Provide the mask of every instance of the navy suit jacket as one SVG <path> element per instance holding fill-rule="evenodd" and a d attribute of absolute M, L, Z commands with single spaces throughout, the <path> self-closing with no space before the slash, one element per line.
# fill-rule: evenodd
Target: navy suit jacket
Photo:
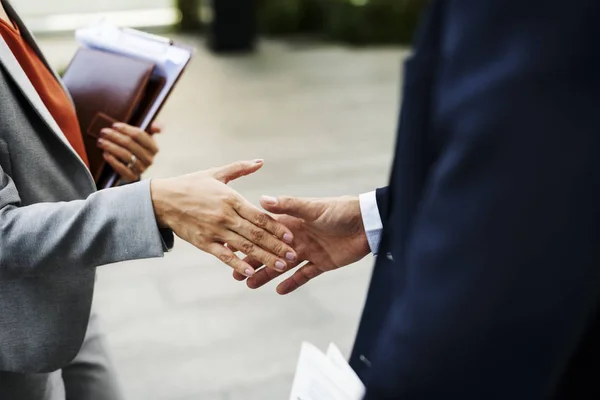
<path fill-rule="evenodd" d="M 367 399 L 600 399 L 600 0 L 432 0 L 413 53 L 406 63 L 396 154 L 389 187 L 376 193 L 385 230 L 351 361 L 368 387 Z"/>

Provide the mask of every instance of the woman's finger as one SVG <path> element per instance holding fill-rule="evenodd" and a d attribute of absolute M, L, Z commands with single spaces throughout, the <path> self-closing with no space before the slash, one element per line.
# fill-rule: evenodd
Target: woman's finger
<path fill-rule="evenodd" d="M 113 125 L 113 129 L 118 132 L 129 137 L 137 143 L 153 154 L 155 154 L 158 152 L 158 148 L 154 140 L 151 135 L 138 127 L 135 127 L 127 124 L 117 123 Z"/>
<path fill-rule="evenodd" d="M 259 273 L 264 269 L 271 270 L 270 268 L 263 268 L 264 265 L 259 261 L 251 257 L 246 257 L 242 260 L 246 262 L 255 270 L 255 275 Z M 246 279 L 246 276 L 240 274 L 235 271 L 234 270 L 233 277 L 235 280 L 242 281 Z M 235 252 L 236 251 L 232 249 L 232 251 L 234 251 Z"/>
<path fill-rule="evenodd" d="M 134 155 L 146 165 L 152 165 L 155 153 L 150 152 L 149 150 L 145 148 L 129 136 L 113 129 L 106 128 L 101 131 L 102 139 L 117 145 L 127 150 Z"/>
<path fill-rule="evenodd" d="M 124 165 L 111 154 L 105 151 L 103 154 L 103 157 L 108 164 L 113 168 L 116 173 L 124 179 L 128 181 L 134 181 L 138 179 L 140 175 L 136 175 L 132 170 L 128 168 Z"/>
<path fill-rule="evenodd" d="M 241 219 L 236 225 L 234 230 L 249 241 L 255 244 L 268 252 L 277 256 L 285 260 L 286 263 L 295 261 L 297 256 L 291 246 L 283 242 L 272 234 L 261 227 L 259 227 L 247 220 Z M 255 258 L 253 254 L 247 252 L 245 248 L 240 248 L 238 245 L 237 249 L 246 255 Z M 272 267 L 272 265 L 265 263 L 266 266 Z M 229 243 L 235 246 L 235 243 Z"/>
<path fill-rule="evenodd" d="M 129 164 L 132 160 L 132 152 L 108 140 L 104 139 L 98 139 L 98 147 L 109 153 L 119 160 L 125 166 Z M 129 169 L 133 172 L 139 175 L 144 172 L 147 168 L 146 164 L 142 159 L 137 159 L 133 166 Z"/>
<path fill-rule="evenodd" d="M 275 253 L 268 251 L 261 246 L 265 246 L 265 242 L 262 237 L 255 237 L 256 241 L 251 241 L 239 233 L 231 231 L 231 238 L 227 238 L 227 243 L 238 249 L 249 257 L 257 261 L 262 265 L 282 271 L 287 270 L 287 262 L 285 258 L 279 256 Z M 274 239 L 270 234 L 269 236 Z"/>
<path fill-rule="evenodd" d="M 223 245 L 218 243 L 214 243 L 208 247 L 207 252 L 208 252 L 216 257 L 222 262 L 228 265 L 234 269 L 238 273 L 247 277 L 251 277 L 255 271 L 250 265 L 243 261 L 238 257 L 229 249 Z"/>
<path fill-rule="evenodd" d="M 289 229 L 284 225 L 278 222 L 269 215 L 259 209 L 246 201 L 241 201 L 236 206 L 236 212 L 243 218 L 255 226 L 267 232 L 286 243 L 292 243 L 293 239 L 293 235 Z M 281 250 L 285 249 L 287 251 L 291 251 L 295 256 L 295 252 L 288 246 L 283 246 L 283 249 L 275 249 L 267 248 L 270 250 L 280 250 L 275 252 L 285 257 L 285 253 L 281 254 Z"/>

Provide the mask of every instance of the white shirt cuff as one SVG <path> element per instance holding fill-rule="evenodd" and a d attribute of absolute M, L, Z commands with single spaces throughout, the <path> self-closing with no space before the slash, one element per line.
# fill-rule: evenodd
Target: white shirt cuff
<path fill-rule="evenodd" d="M 376 191 L 362 194 L 359 197 L 360 208 L 367 239 L 372 253 L 376 255 L 378 250 L 383 229 L 382 221 L 379 212 L 376 199 Z"/>

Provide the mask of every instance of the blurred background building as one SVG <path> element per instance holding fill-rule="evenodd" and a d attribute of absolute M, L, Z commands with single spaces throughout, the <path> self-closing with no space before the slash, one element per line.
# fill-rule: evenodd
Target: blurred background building
<path fill-rule="evenodd" d="M 335 196 L 365 192 L 386 184 L 393 148 L 401 82 L 401 70 L 424 0 L 212 0 L 102 0 L 11 0 L 38 36 L 46 56 L 56 68 L 63 69 L 78 48 L 71 30 L 103 18 L 119 25 L 136 27 L 170 36 L 196 47 L 195 58 L 159 117 L 167 129 L 158 139 L 161 151 L 145 178 L 175 176 L 242 159 L 265 158 L 265 166 L 259 173 L 231 184 L 256 205 L 260 195 Z M 99 267 L 95 306 L 99 309 L 126 393 L 133 400 L 280 400 L 288 397 L 301 342 L 307 339 L 324 349 L 329 342 L 336 342 L 347 355 L 351 349 L 373 262 L 371 256 L 357 264 L 322 276 L 290 296 L 277 296 L 274 284 L 255 292 L 232 280 L 230 268 L 179 240 L 166 258 Z M 214 55 L 214 34 L 234 35 L 242 46 L 252 44 L 248 53 L 226 57 Z M 251 19 L 244 37 L 238 21 Z"/>

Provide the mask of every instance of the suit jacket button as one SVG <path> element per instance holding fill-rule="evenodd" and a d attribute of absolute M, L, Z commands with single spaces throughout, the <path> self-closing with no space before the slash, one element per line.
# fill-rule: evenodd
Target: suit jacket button
<path fill-rule="evenodd" d="M 387 254 L 386 252 L 386 256 L 388 260 L 393 261 L 393 259 L 394 261 L 393 256 L 391 252 L 388 252 Z"/>
<path fill-rule="evenodd" d="M 359 357 L 360 361 L 364 363 L 366 366 L 370 368 L 371 367 L 371 363 L 365 356 L 361 354 Z"/>

